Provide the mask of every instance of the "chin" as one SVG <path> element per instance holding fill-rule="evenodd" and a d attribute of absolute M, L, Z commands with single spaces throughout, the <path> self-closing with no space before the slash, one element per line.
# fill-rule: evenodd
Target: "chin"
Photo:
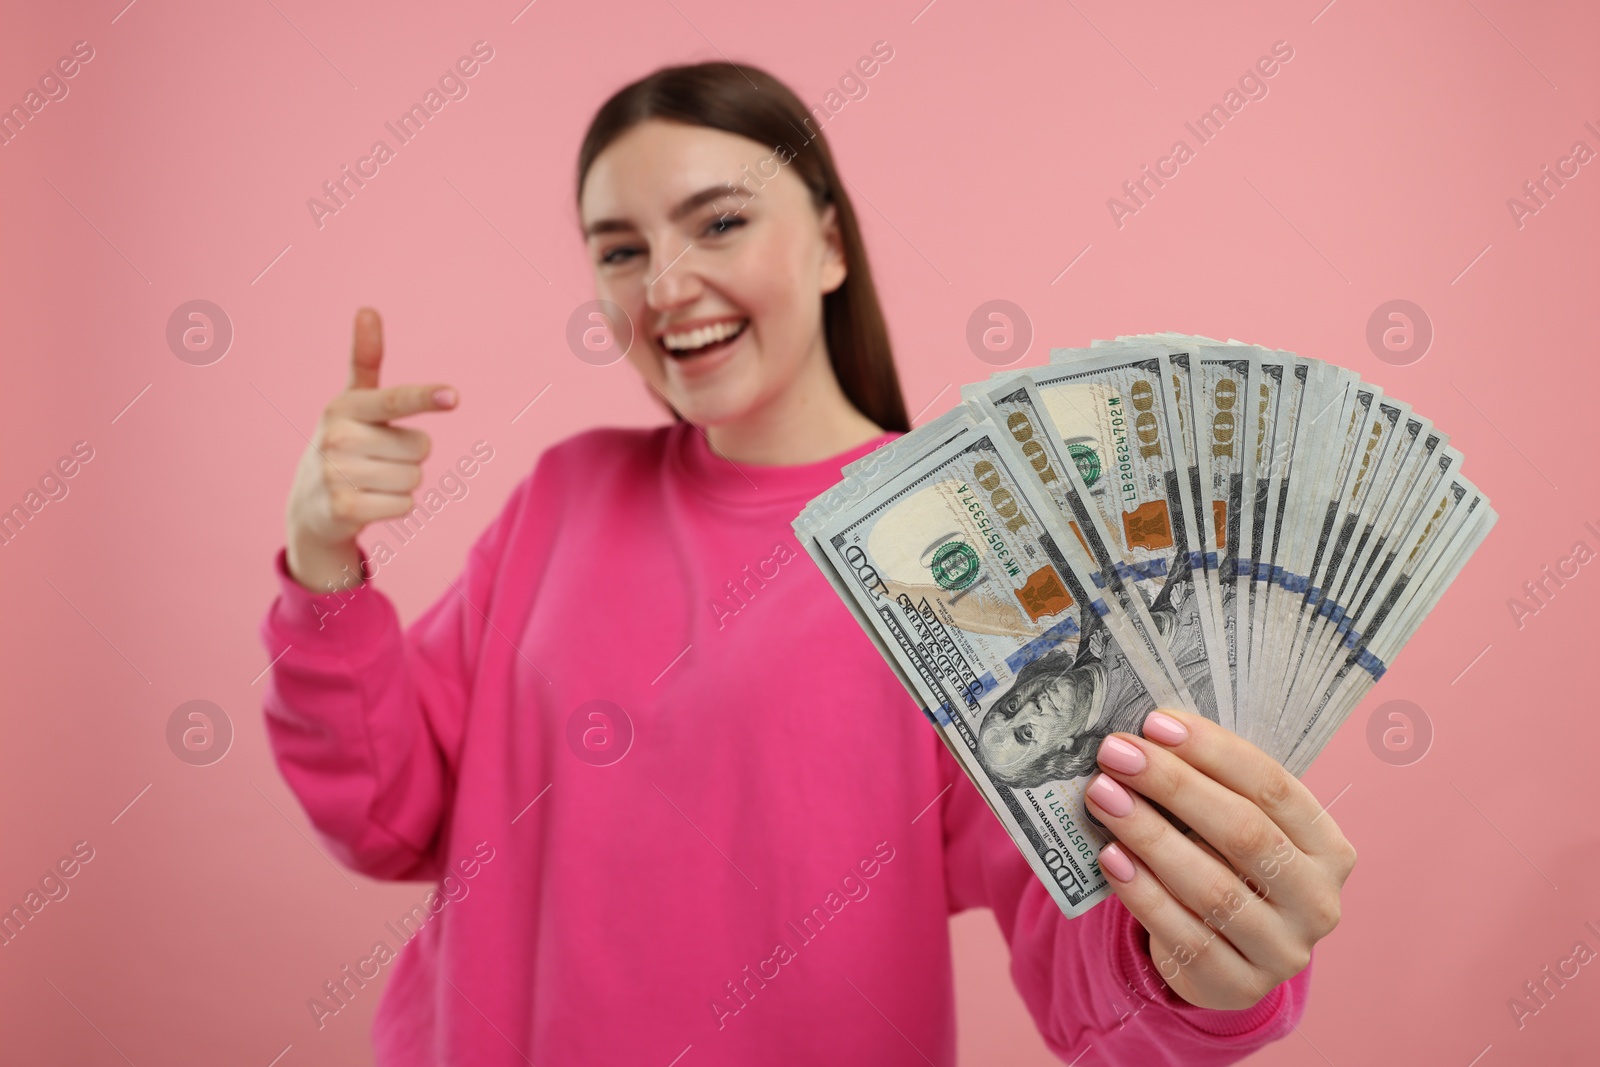
<path fill-rule="evenodd" d="M 740 422 L 750 416 L 758 408 L 756 392 L 734 383 L 719 386 L 675 391 L 678 395 L 666 394 L 672 405 L 686 420 L 704 428 Z"/>

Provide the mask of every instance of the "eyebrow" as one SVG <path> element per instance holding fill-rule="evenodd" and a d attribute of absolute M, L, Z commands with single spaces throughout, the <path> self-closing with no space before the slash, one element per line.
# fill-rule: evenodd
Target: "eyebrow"
<path fill-rule="evenodd" d="M 730 181 L 718 185 L 710 186 L 686 198 L 670 211 L 668 217 L 673 222 L 679 221 L 707 203 L 736 194 L 736 188 Z M 609 232 L 633 232 L 636 228 L 633 223 L 624 219 L 613 218 L 598 220 L 584 228 L 585 239 Z"/>

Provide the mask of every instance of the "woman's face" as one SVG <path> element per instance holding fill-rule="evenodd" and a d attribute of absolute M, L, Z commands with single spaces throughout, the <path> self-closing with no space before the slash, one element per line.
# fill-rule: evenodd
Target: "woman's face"
<path fill-rule="evenodd" d="M 801 179 L 785 165 L 789 154 L 720 130 L 652 119 L 634 126 L 601 152 L 588 171 L 580 197 L 580 215 L 596 277 L 597 295 L 620 306 L 632 320 L 633 340 L 626 356 L 649 384 L 689 421 L 705 427 L 735 422 L 758 412 L 805 373 L 828 365 L 822 330 L 822 296 L 841 285 L 846 272 L 832 204 L 819 216 Z"/>

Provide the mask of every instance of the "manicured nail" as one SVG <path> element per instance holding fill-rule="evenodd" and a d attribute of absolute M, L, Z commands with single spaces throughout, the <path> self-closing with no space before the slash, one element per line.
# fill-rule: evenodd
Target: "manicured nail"
<path fill-rule="evenodd" d="M 1155 710 L 1146 717 L 1142 733 L 1145 737 L 1167 745 L 1176 745 L 1187 739 L 1189 735 L 1187 729 L 1179 720 Z"/>
<path fill-rule="evenodd" d="M 456 401 L 456 395 L 454 390 L 449 388 L 441 388 L 434 391 L 432 398 L 435 403 L 443 407 L 449 407 L 454 405 Z"/>
<path fill-rule="evenodd" d="M 1102 741 L 1097 754 L 1098 761 L 1109 769 L 1128 774 L 1136 774 L 1146 767 L 1146 757 L 1138 748 L 1119 738 L 1108 736 Z"/>
<path fill-rule="evenodd" d="M 1098 774 L 1086 791 L 1086 795 L 1109 814 L 1115 817 L 1125 816 L 1133 812 L 1134 804 L 1131 795 L 1115 780 L 1104 774 Z"/>
<path fill-rule="evenodd" d="M 1098 859 L 1101 868 L 1120 882 L 1132 881 L 1136 873 L 1136 868 L 1117 843 L 1108 844 L 1099 854 Z"/>

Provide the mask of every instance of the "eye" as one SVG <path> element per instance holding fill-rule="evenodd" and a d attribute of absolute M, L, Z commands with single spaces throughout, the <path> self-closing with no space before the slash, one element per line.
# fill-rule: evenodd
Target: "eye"
<path fill-rule="evenodd" d="M 706 228 L 705 232 L 709 235 L 715 236 L 724 234 L 734 229 L 745 225 L 746 221 L 740 217 L 729 215 L 722 215 L 713 220 Z"/>
<path fill-rule="evenodd" d="M 605 265 L 619 265 L 627 258 L 637 253 L 638 249 L 628 246 L 619 246 L 602 254 L 599 261 Z"/>
<path fill-rule="evenodd" d="M 1031 744 L 1034 740 L 1034 732 L 1031 724 L 1025 724 L 1016 728 L 1014 732 L 1017 741 L 1022 744 Z"/>

